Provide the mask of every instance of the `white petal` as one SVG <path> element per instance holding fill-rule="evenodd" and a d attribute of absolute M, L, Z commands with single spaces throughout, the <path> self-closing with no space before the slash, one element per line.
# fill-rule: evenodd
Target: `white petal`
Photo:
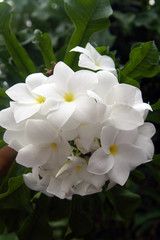
<path fill-rule="evenodd" d="M 67 194 L 69 190 L 69 189 L 66 188 L 65 192 L 62 188 L 62 180 L 61 180 L 51 177 L 50 182 L 47 188 L 47 192 L 53 194 L 59 198 L 62 199 L 66 198 Z"/>
<path fill-rule="evenodd" d="M 18 154 L 16 158 L 17 163 L 18 163 L 26 167 L 34 167 L 43 165 L 46 161 L 47 162 L 51 153 L 50 149 L 48 148 L 46 148 L 36 147 L 30 144 L 23 148 L 19 150 Z"/>
<path fill-rule="evenodd" d="M 97 129 L 98 131 L 97 124 L 93 124 L 93 125 L 88 124 L 86 125 L 80 125 L 79 130 L 79 136 L 81 140 L 81 142 L 84 148 L 89 151 L 91 145 L 94 139 L 97 135 Z"/>
<path fill-rule="evenodd" d="M 47 98 L 48 99 L 53 99 L 59 101 L 57 100 L 61 101 L 62 99 L 62 94 L 59 93 L 61 92 L 58 92 L 55 86 L 55 84 L 51 83 L 53 84 L 47 84 L 39 86 L 33 90 L 33 92 L 34 94 L 42 96 Z"/>
<path fill-rule="evenodd" d="M 7 90 L 6 93 L 10 98 L 17 102 L 24 103 L 35 103 L 35 100 L 33 96 L 29 91 L 27 88 L 27 87 L 25 83 L 20 83 L 16 84 Z"/>
<path fill-rule="evenodd" d="M 79 58 L 78 66 L 81 67 L 90 69 L 95 71 L 98 70 L 99 70 L 99 66 L 96 65 L 95 62 L 86 55 L 85 54 L 81 54 Z"/>
<path fill-rule="evenodd" d="M 10 107 L 8 108 L 7 108 L 3 110 L 0 111 L 0 125 L 4 128 L 8 129 L 9 130 L 20 130 L 24 127 L 24 123 L 17 124 L 15 121 L 13 112 L 11 107 Z"/>
<path fill-rule="evenodd" d="M 46 100 L 43 104 L 42 102 L 40 112 L 42 115 L 46 115 L 50 112 L 58 109 L 59 105 L 59 103 L 53 99 L 46 99 Z"/>
<path fill-rule="evenodd" d="M 103 150 L 106 154 L 110 154 L 110 149 L 109 151 L 110 146 L 114 144 L 117 136 L 119 132 L 120 131 L 112 126 L 106 126 L 104 127 L 103 127 L 101 135 L 101 143 Z"/>
<path fill-rule="evenodd" d="M 74 114 L 74 118 L 80 122 L 81 123 L 89 123 L 96 122 L 97 118 L 97 114 L 95 110 L 96 108 L 96 102 L 92 99 L 86 95 L 83 95 L 79 97 L 75 100 L 76 106 L 76 110 Z"/>
<path fill-rule="evenodd" d="M 30 74 L 26 79 L 26 82 L 27 88 L 31 91 L 37 87 L 43 84 L 47 83 L 47 79 L 48 79 L 46 76 L 41 73 L 32 73 L 34 74 Z"/>
<path fill-rule="evenodd" d="M 88 70 L 80 70 L 73 74 L 68 84 L 67 89 L 68 87 L 68 92 L 72 92 L 76 95 L 78 95 L 87 91 L 93 89 L 98 82 L 98 79 L 96 73 L 93 72 Z"/>
<path fill-rule="evenodd" d="M 112 169 L 107 173 L 109 177 L 111 180 L 112 181 L 121 185 L 124 185 L 128 178 L 130 171 L 141 164 L 146 162 L 146 158 L 143 153 L 141 149 L 133 145 L 129 144 L 120 144 L 118 147 L 118 151 L 114 158 L 114 165 Z"/>
<path fill-rule="evenodd" d="M 54 127 L 57 129 L 59 129 L 63 127 L 64 125 L 69 119 L 72 115 L 75 110 L 76 107 L 74 101 L 73 103 L 71 102 L 69 103 L 65 102 L 60 105 L 58 110 L 56 110 L 49 114 L 47 118 L 53 126 Z"/>
<path fill-rule="evenodd" d="M 130 144 L 135 142 L 138 136 L 138 129 L 136 128 L 137 129 L 129 130 L 120 130 L 117 136 L 116 135 L 115 144 L 120 144 L 125 143 Z"/>
<path fill-rule="evenodd" d="M 74 73 L 72 69 L 63 62 L 59 62 L 55 65 L 54 72 L 54 76 L 53 74 L 54 80 L 54 81 L 56 85 L 57 88 L 62 90 L 66 89 L 66 87 L 68 83 L 69 80 L 73 74 Z"/>
<path fill-rule="evenodd" d="M 29 144 L 29 140 L 27 138 L 25 134 L 25 131 L 13 131 L 7 130 L 4 135 L 4 137 L 3 137 L 5 142 L 9 144 L 9 146 L 17 151 L 18 151 L 23 147 Z"/>
<path fill-rule="evenodd" d="M 151 139 L 145 136 L 140 134 L 137 139 L 135 143 L 135 145 L 136 145 L 141 148 L 145 155 L 148 160 L 152 160 L 154 153 L 154 145 Z"/>
<path fill-rule="evenodd" d="M 108 56 L 104 55 L 102 56 L 100 56 L 99 59 L 97 59 L 99 66 L 100 69 L 111 71 L 116 72 L 115 68 L 115 64 L 112 58 Z"/>
<path fill-rule="evenodd" d="M 48 122 L 43 120 L 34 119 L 32 120 L 28 120 L 27 124 L 26 125 L 26 132 L 29 139 L 32 144 L 37 146 L 44 145 L 52 143 L 56 139 L 58 135 L 56 131 L 51 126 Z"/>
<path fill-rule="evenodd" d="M 90 158 L 88 164 L 88 169 L 87 167 L 88 172 L 99 175 L 101 175 L 105 174 L 110 171 L 113 166 L 114 162 L 114 160 L 112 156 L 111 155 L 107 155 L 103 150 L 104 149 L 100 148 L 94 152 Z"/>
<path fill-rule="evenodd" d="M 16 122 L 18 123 L 32 116 L 40 110 L 41 106 L 41 104 L 25 104 L 15 103 L 14 108 L 14 117 Z"/>
<path fill-rule="evenodd" d="M 117 78 L 111 73 L 107 71 L 99 71 L 97 74 L 98 80 L 98 84 L 96 88 L 94 90 L 102 99 L 106 104 L 107 101 L 107 95 L 111 88 L 116 85 L 119 84 Z"/>
<path fill-rule="evenodd" d="M 87 55 L 88 53 L 89 55 L 89 51 L 82 47 L 81 47 L 78 46 L 74 48 L 69 51 L 71 52 L 73 51 L 83 53 Z"/>
<path fill-rule="evenodd" d="M 37 168 L 33 168 L 32 173 L 24 174 L 23 177 L 25 183 L 29 188 L 33 190 L 42 192 L 47 195 L 51 197 L 52 195 L 53 197 L 53 195 L 46 192 L 46 189 L 49 183 L 49 181 L 50 177 L 48 176 L 47 175 L 40 180 L 39 177 L 39 169 Z"/>
<path fill-rule="evenodd" d="M 145 122 L 143 125 L 138 128 L 139 133 L 149 138 L 152 138 L 156 132 L 156 130 L 153 124 L 149 122 Z"/>
<path fill-rule="evenodd" d="M 117 105 L 114 105 L 111 111 L 110 118 L 109 116 L 110 120 L 111 124 L 112 124 L 117 128 L 121 130 L 131 130 L 136 128 L 143 124 L 144 122 L 143 118 L 140 113 L 139 113 L 134 109 L 131 107 L 127 105 L 115 104 Z"/>
<path fill-rule="evenodd" d="M 142 97 L 140 89 L 137 88 L 133 86 L 126 84 L 117 84 L 119 85 L 115 85 L 111 92 L 108 94 L 107 101 L 108 104 L 116 104 L 114 103 L 122 104 L 126 104 L 130 106 L 132 106 L 137 103 L 143 103 Z"/>

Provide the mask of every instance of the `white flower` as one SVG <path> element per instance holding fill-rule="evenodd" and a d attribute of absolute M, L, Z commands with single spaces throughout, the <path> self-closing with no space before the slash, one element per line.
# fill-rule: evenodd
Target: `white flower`
<path fill-rule="evenodd" d="M 137 129 L 130 131 L 121 131 L 111 126 L 107 126 L 102 129 L 101 140 L 101 145 L 103 146 L 93 153 L 89 160 L 88 167 L 88 171 L 95 174 L 100 175 L 107 174 L 111 182 L 117 183 L 123 186 L 128 178 L 131 169 L 132 170 L 141 164 L 147 162 L 147 159 L 141 148 L 137 147 L 134 143 L 137 138 L 138 134 Z"/>
<path fill-rule="evenodd" d="M 149 161 L 151 161 L 153 157 L 154 153 L 154 147 L 153 143 L 151 139 L 155 133 L 156 131 L 156 130 L 153 124 L 148 122 L 145 122 L 143 125 L 138 128 L 138 136 L 135 142 L 135 146 L 136 145 L 141 148 L 144 153 L 144 154 L 148 160 Z"/>
<path fill-rule="evenodd" d="M 124 104 L 134 108 L 136 111 L 140 113 L 143 118 L 145 118 L 145 114 L 146 110 L 152 110 L 151 106 L 148 104 L 143 102 L 141 90 L 136 87 L 126 84 L 116 84 L 118 85 L 114 85 L 110 90 L 107 95 L 106 102 L 107 105 L 120 104 Z"/>
<path fill-rule="evenodd" d="M 48 187 L 47 188 L 47 192 L 55 195 L 61 198 L 66 198 L 67 196 L 71 196 L 72 194 L 87 195 L 95 193 L 100 191 L 103 189 L 101 189 L 105 182 L 105 176 L 100 176 L 93 174 L 89 173 L 87 170 L 87 164 L 85 160 L 81 158 L 77 157 L 69 157 L 67 162 L 60 168 L 55 177 L 52 177 Z"/>
<path fill-rule="evenodd" d="M 96 74 L 90 71 L 86 70 L 82 70 L 74 72 L 65 64 L 61 61 L 55 65 L 53 77 L 54 84 L 47 84 L 41 87 L 37 88 L 34 92 L 38 94 L 42 95 L 47 98 L 47 97 L 51 97 L 57 104 L 58 108 L 51 112 L 48 116 L 48 120 L 52 123 L 54 127 L 59 129 L 65 125 L 71 118 L 75 119 L 81 123 L 92 122 L 95 116 L 95 110 L 96 103 L 93 99 L 88 96 L 87 91 L 93 89 L 98 82 Z"/>
<path fill-rule="evenodd" d="M 31 189 L 35 191 L 39 191 L 50 197 L 54 196 L 52 195 L 54 194 L 49 194 L 46 190 L 50 180 L 50 177 L 47 172 L 42 170 L 38 167 L 34 167 L 33 169 L 32 167 L 32 172 L 30 173 L 24 174 L 23 177 L 24 181 L 26 185 L 27 186 Z M 41 175 L 41 179 L 40 177 Z"/>
<path fill-rule="evenodd" d="M 71 150 L 70 146 L 67 141 L 60 136 L 55 129 L 51 127 L 51 126 L 47 121 L 41 120 L 28 120 L 27 124 L 26 125 L 26 133 L 27 137 L 29 140 L 30 144 L 20 149 L 16 158 L 16 160 L 18 163 L 27 167 L 32 167 L 41 166 L 45 164 L 49 161 L 51 162 L 51 166 L 50 167 L 54 168 L 56 163 L 56 161 L 59 165 L 64 163 L 71 152 Z"/>
<path fill-rule="evenodd" d="M 85 48 L 83 48 L 78 46 L 72 49 L 71 51 L 74 51 L 82 53 L 79 58 L 79 63 L 77 64 L 81 67 L 82 67 L 94 70 L 102 70 L 109 71 L 115 74 L 116 76 L 116 71 L 114 62 L 112 58 L 108 56 L 104 55 L 103 56 L 99 54 L 97 50 L 89 43 L 88 42 Z"/>
<path fill-rule="evenodd" d="M 46 84 L 48 78 L 43 75 L 44 74 L 39 73 L 35 73 L 30 75 L 26 78 L 26 83 L 19 83 L 13 86 L 6 91 L 7 95 L 13 100 L 12 105 L 15 121 L 18 123 L 32 116 L 36 113 L 40 111 L 41 111 L 42 114 L 47 114 L 53 107 L 53 102 L 50 100 L 45 98 L 44 96 L 35 94 L 33 90 L 40 85 Z"/>
<path fill-rule="evenodd" d="M 19 151 L 19 149 L 23 147 L 27 144 L 29 144 L 29 143 L 25 135 L 25 125 L 26 121 L 25 120 L 18 123 L 16 123 L 14 116 L 12 106 L 1 111 L 0 112 L 0 125 L 5 128 L 7 129 L 4 134 L 3 138 L 6 143 L 12 148 L 17 151 Z"/>

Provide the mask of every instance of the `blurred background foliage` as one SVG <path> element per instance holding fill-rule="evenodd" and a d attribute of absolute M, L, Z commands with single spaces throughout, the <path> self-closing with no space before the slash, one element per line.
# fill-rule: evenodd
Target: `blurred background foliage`
<path fill-rule="evenodd" d="M 132 172 L 129 179 L 124 187 L 117 186 L 109 191 L 90 196 L 82 197 L 75 196 L 72 201 L 64 200 L 60 200 L 55 197 L 50 199 L 42 194 L 33 192 L 24 186 L 21 175 L 27 170 L 14 163 L 7 175 L 0 179 L 0 240 L 36 240 L 34 239 L 45 240 L 77 239 L 86 240 L 126 240 L 158 240 L 160 236 L 160 152 L 159 148 L 160 136 L 160 102 L 156 103 L 159 97 L 160 89 L 160 72 L 157 75 L 149 78 L 142 78 L 140 81 L 144 101 L 152 104 L 155 111 L 149 114 L 148 119 L 154 123 L 157 129 L 157 132 L 153 139 L 155 146 L 155 156 L 152 162 L 140 167 Z M 13 10 L 12 15 L 11 28 L 20 43 L 26 50 L 33 62 L 37 71 L 45 72 L 46 64 L 40 51 L 40 40 L 42 35 L 46 33 L 51 37 L 44 40 L 54 48 L 55 57 L 51 53 L 50 58 L 55 58 L 59 61 L 64 59 L 64 53 L 67 48 L 70 37 L 74 29 L 73 25 L 65 11 L 63 0 L 3 0 L 11 6 Z M 122 68 L 129 59 L 131 49 L 141 43 L 154 40 L 158 49 L 160 49 L 160 24 L 159 20 L 160 12 L 160 0 L 110 0 L 113 13 L 110 18 L 110 27 L 98 33 L 94 33 L 90 40 L 95 47 L 100 46 L 106 46 L 110 55 L 115 56 L 117 68 Z M 25 80 L 15 64 L 7 49 L 2 35 L 0 35 L 0 87 L 5 89 L 14 84 Z M 5 95 L 0 93 L 1 97 L 3 95 L 3 100 L 0 105 L 1 109 L 5 106 L 8 99 Z M 3 135 L 3 129 L 0 129 L 0 134 Z"/>

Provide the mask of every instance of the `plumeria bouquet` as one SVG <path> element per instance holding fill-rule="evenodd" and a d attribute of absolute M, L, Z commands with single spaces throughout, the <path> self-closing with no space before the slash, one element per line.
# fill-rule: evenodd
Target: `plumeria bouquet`
<path fill-rule="evenodd" d="M 7 129 L 4 135 L 4 141 L 12 148 L 18 152 L 16 162 L 32 170 L 28 173 L 23 175 L 25 184 L 31 189 L 42 192 L 49 196 L 56 196 L 62 199 L 66 198 L 71 199 L 74 193 L 82 196 L 100 192 L 104 188 L 109 189 L 116 184 L 124 185 L 129 177 L 130 172 L 138 166 L 152 160 L 154 148 L 151 138 L 155 133 L 155 129 L 154 125 L 148 122 L 144 122 L 147 116 L 148 111 L 152 111 L 151 105 L 143 102 L 141 91 L 136 87 L 123 83 L 119 83 L 115 66 L 113 59 L 106 55 L 102 55 L 88 42 L 85 48 L 77 46 L 70 51 L 80 52 L 78 66 L 82 69 L 75 72 L 67 65 L 63 62 L 58 62 L 53 69 L 53 74 L 47 77 L 41 73 L 35 73 L 28 75 L 24 83 L 19 83 L 11 87 L 6 91 L 7 95 L 11 98 L 10 107 L 5 109 L 0 112 L 0 125 Z"/>

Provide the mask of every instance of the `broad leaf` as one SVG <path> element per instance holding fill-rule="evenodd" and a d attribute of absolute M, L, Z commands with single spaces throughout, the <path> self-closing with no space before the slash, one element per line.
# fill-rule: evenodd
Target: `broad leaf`
<path fill-rule="evenodd" d="M 77 196 L 74 196 L 73 200 L 72 198 L 72 210 L 71 215 L 69 220 L 70 226 L 71 229 L 74 234 L 74 235 L 78 237 L 83 236 L 90 232 L 93 226 L 93 224 L 91 220 L 87 215 L 83 208 L 82 201 L 81 197 Z"/>
<path fill-rule="evenodd" d="M 10 99 L 7 94 L 6 94 L 4 89 L 2 88 L 0 88 L 0 105 L 6 106 L 6 108 L 9 104 L 9 101 Z"/>
<path fill-rule="evenodd" d="M 159 62 L 159 53 L 157 48 L 154 42 L 153 41 L 149 41 L 149 42 L 144 43 L 137 47 L 132 50 L 130 54 L 130 59 L 126 64 L 121 71 L 123 75 L 127 76 L 127 77 L 132 79 L 139 80 L 145 77 L 149 78 L 155 76 L 159 71 L 158 60 Z M 123 76 L 122 79 L 123 81 Z"/>
<path fill-rule="evenodd" d="M 154 110 L 153 112 L 149 112 L 148 116 L 147 117 L 146 121 L 150 121 L 154 123 L 160 124 L 160 110 Z"/>
<path fill-rule="evenodd" d="M 0 240 L 18 240 L 18 238 L 16 234 L 14 233 L 5 233 L 1 235 L 0 236 Z"/>
<path fill-rule="evenodd" d="M 158 100 L 155 104 L 151 105 L 152 109 L 155 110 L 159 110 L 160 108 L 160 99 L 158 99 Z"/>
<path fill-rule="evenodd" d="M 15 63 L 21 72 L 24 77 L 31 73 L 35 72 L 36 70 L 34 65 L 32 61 L 28 55 L 26 51 L 19 43 L 16 37 L 11 30 L 10 25 L 11 19 L 11 15 L 12 9 L 9 4 L 2 2 L 4 3 L 0 3 L 0 35 L 1 33 L 5 41 L 6 46 Z"/>
<path fill-rule="evenodd" d="M 71 19 L 75 26 L 75 30 L 70 41 L 64 61 L 71 67 L 72 67 L 77 60 L 75 59 L 76 57 L 76 53 L 74 52 L 69 53 L 70 50 L 76 46 L 80 46 L 84 47 L 89 40 L 90 36 L 94 33 L 98 31 L 102 30 L 108 27 L 109 23 L 109 21 L 108 17 L 112 14 L 112 10 L 108 0 L 64 0 L 64 4 L 66 12 Z"/>
<path fill-rule="evenodd" d="M 52 61 L 56 62 L 56 60 L 55 56 L 53 52 L 52 43 L 50 37 L 47 33 L 41 34 L 43 33 L 39 30 L 35 30 L 34 34 L 35 36 L 34 43 L 38 44 L 39 47 L 43 57 L 45 64 L 46 67 L 49 68 L 51 67 L 51 63 Z"/>
<path fill-rule="evenodd" d="M 108 192 L 109 201 L 110 201 L 113 206 L 115 213 L 115 217 L 118 213 L 119 216 L 118 217 L 126 223 L 127 226 L 132 218 L 133 214 L 133 213 L 141 203 L 141 199 L 139 195 L 132 192 L 120 186 L 116 186 Z"/>

